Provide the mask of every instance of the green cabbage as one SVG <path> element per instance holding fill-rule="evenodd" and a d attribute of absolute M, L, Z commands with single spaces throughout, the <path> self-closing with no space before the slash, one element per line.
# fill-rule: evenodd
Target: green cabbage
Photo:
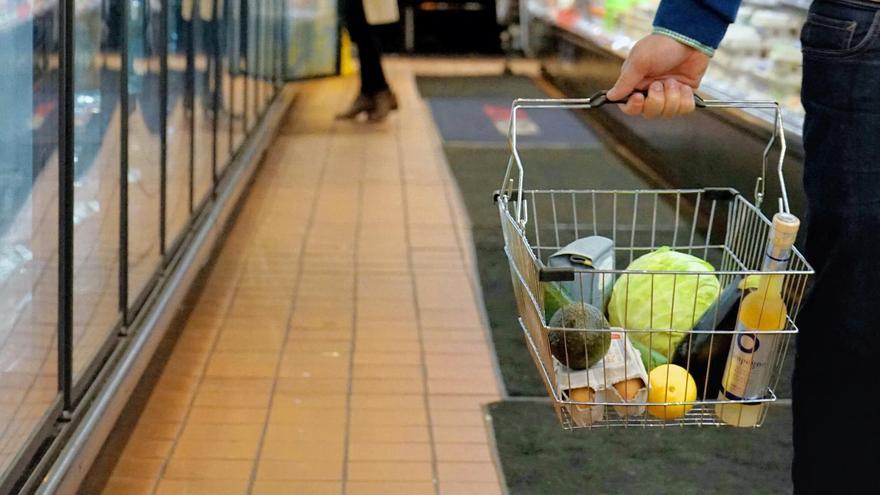
<path fill-rule="evenodd" d="M 655 330 L 651 332 L 630 332 L 629 336 L 634 345 L 642 351 L 642 357 L 649 369 L 669 361 L 673 352 L 686 334 L 681 332 L 690 330 L 717 298 L 720 292 L 720 284 L 713 272 L 714 266 L 697 257 L 663 247 L 634 260 L 628 267 L 626 271 L 664 271 L 691 272 L 695 274 L 625 274 L 616 281 L 608 307 L 609 319 L 612 326 L 633 330 Z"/>

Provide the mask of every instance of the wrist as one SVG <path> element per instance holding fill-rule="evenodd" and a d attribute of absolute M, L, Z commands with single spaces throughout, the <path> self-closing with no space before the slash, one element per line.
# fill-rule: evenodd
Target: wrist
<path fill-rule="evenodd" d="M 670 29 L 658 26 L 654 26 L 653 30 L 653 34 L 664 36 L 672 39 L 680 43 L 696 50 L 711 58 L 714 54 L 715 50 L 713 47 L 706 45 L 695 39 Z"/>
<path fill-rule="evenodd" d="M 656 13 L 653 24 L 656 33 L 666 35 L 711 57 L 723 38 L 730 23 L 734 21 L 739 0 L 727 0 L 723 2 L 707 0 L 662 0 Z M 725 8 L 720 8 L 719 3 L 723 3 Z"/>

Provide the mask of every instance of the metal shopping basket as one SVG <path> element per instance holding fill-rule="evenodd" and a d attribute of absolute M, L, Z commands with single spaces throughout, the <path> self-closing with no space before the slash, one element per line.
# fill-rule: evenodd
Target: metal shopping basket
<path fill-rule="evenodd" d="M 777 173 L 781 189 L 779 209 L 788 212 L 788 200 L 782 170 L 785 146 L 781 112 L 776 102 L 716 101 L 697 99 L 698 108 L 744 107 L 763 108 L 775 113 L 775 128 L 763 153 L 762 173 L 756 184 L 754 203 L 732 188 L 629 190 L 524 190 L 524 167 L 517 145 L 517 112 L 521 109 L 591 109 L 609 103 L 603 91 L 588 99 L 520 99 L 513 101 L 509 129 L 510 159 L 500 190 L 495 194 L 522 331 L 532 358 L 564 429 L 605 427 L 698 426 L 726 424 L 715 414 L 721 405 L 754 417 L 737 425 L 760 426 L 766 417 L 768 404 L 777 400 L 776 392 L 792 335 L 799 331 L 794 323 L 813 270 L 798 250 L 794 249 L 787 268 L 770 274 L 782 276 L 782 297 L 786 308 L 780 328 L 759 334 L 772 347 L 762 396 L 734 400 L 719 395 L 722 375 L 730 355 L 731 340 L 743 336 L 736 332 L 737 309 L 760 272 L 771 223 L 761 210 L 766 169 L 776 142 L 780 147 Z M 598 307 L 601 313 L 617 291 L 624 291 L 624 318 L 609 328 L 581 315 L 562 325 L 546 310 L 555 303 L 561 286 L 574 305 Z M 590 236 L 611 239 L 613 267 L 552 263 L 551 256 L 574 241 Z M 706 260 L 714 271 L 626 269 L 643 255 L 666 248 Z M 653 382 L 652 367 L 667 373 L 661 396 Z M 662 299 L 667 301 L 669 317 L 657 322 L 653 312 Z M 638 279 L 643 291 L 641 299 L 629 297 L 629 285 Z M 630 323 L 629 314 L 643 314 L 648 307 L 648 325 Z M 591 350 L 605 353 L 598 362 L 586 360 Z M 678 292 L 689 283 L 693 289 L 689 300 Z M 693 380 L 669 374 L 679 368 L 683 368 Z M 681 394 L 670 393 L 682 384 L 686 390 Z M 577 366 L 568 359 L 579 355 Z M 687 389 L 696 388 L 692 397 Z"/>

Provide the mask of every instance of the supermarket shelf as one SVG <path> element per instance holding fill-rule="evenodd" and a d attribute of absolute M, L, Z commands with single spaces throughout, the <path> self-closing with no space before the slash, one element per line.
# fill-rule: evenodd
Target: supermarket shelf
<path fill-rule="evenodd" d="M 813 0 L 779 0 L 779 3 L 783 5 L 801 10 L 804 12 L 807 12 Z"/>
<path fill-rule="evenodd" d="M 622 60 L 626 58 L 630 50 L 637 40 L 622 33 L 610 33 L 598 22 L 580 16 L 569 21 L 557 11 L 542 4 L 538 1 L 532 0 L 527 4 L 530 15 L 581 38 L 618 57 Z M 708 99 L 727 100 L 736 100 L 751 99 L 745 94 L 737 94 L 720 89 L 722 82 L 709 74 L 704 80 L 699 91 Z M 774 112 L 764 109 L 740 109 L 735 112 L 748 117 L 749 123 L 756 123 L 765 127 L 772 128 L 774 120 Z M 786 132 L 799 138 L 802 134 L 802 123 L 800 117 L 791 118 L 783 111 L 783 124 Z M 788 0 L 789 3 L 796 4 L 803 3 L 798 0 Z"/>

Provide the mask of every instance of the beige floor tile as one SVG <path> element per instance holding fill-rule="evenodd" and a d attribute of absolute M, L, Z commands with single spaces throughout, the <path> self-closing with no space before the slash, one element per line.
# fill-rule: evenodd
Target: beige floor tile
<path fill-rule="evenodd" d="M 173 440 L 139 440 L 139 441 L 128 443 L 124 449 L 122 455 L 125 459 L 126 458 L 166 459 L 170 452 L 174 443 Z"/>
<path fill-rule="evenodd" d="M 321 461 L 297 461 L 285 460 L 265 459 L 260 461 L 257 467 L 257 480 L 316 480 L 333 481 L 342 480 L 343 462 Z"/>
<path fill-rule="evenodd" d="M 440 495 L 503 495 L 499 483 L 495 482 L 449 482 L 441 481 L 439 484 L 439 491 Z"/>
<path fill-rule="evenodd" d="M 163 477 L 169 479 L 191 479 L 214 480 L 249 480 L 254 462 L 249 460 L 209 459 L 193 459 L 175 458 L 166 466 Z"/>
<path fill-rule="evenodd" d="M 455 328 L 433 328 L 427 327 L 422 329 L 421 336 L 425 343 L 426 353 L 435 343 L 470 343 L 481 346 L 485 344 L 487 338 L 481 329 Z"/>
<path fill-rule="evenodd" d="M 278 358 L 278 353 L 230 352 L 223 353 L 214 353 L 209 362 L 206 372 L 206 376 L 223 377 L 274 377 L 276 365 Z"/>
<path fill-rule="evenodd" d="M 307 445 L 324 443 L 328 446 L 326 450 L 328 455 L 333 454 L 337 446 L 342 450 L 345 440 L 345 424 L 316 426 L 278 423 L 269 423 L 263 444 L 264 454 L 271 450 L 271 457 L 285 459 L 292 450 L 292 445 Z"/>
<path fill-rule="evenodd" d="M 484 395 L 498 392 L 498 385 L 494 375 L 487 376 L 485 375 L 474 377 L 470 379 L 428 379 L 428 392 L 433 395 L 454 395 L 467 394 Z"/>
<path fill-rule="evenodd" d="M 197 406 L 192 408 L 188 419 L 191 423 L 202 424 L 262 424 L 266 419 L 268 412 L 268 408 L 240 407 L 203 407 Z"/>
<path fill-rule="evenodd" d="M 304 341 L 324 341 L 328 340 L 345 341 L 350 341 L 353 337 L 351 325 L 343 325 L 331 326 L 327 328 L 322 328 L 306 327 L 299 325 L 295 322 L 291 322 L 291 329 L 288 340 L 289 344 Z"/>
<path fill-rule="evenodd" d="M 358 352 L 382 352 L 405 353 L 419 354 L 421 351 L 421 346 L 418 340 L 410 340 L 402 341 L 391 339 L 387 340 L 359 338 L 361 337 L 356 335 L 356 348 Z"/>
<path fill-rule="evenodd" d="M 346 406 L 347 400 L 347 396 L 341 393 L 337 394 L 303 394 L 278 390 L 274 396 L 272 407 L 273 412 L 277 412 L 280 416 L 274 419 L 281 419 L 291 414 L 284 411 L 290 411 L 304 409 L 341 410 Z M 344 389 L 339 392 L 345 392 Z"/>
<path fill-rule="evenodd" d="M 477 354 L 488 357 L 489 355 L 488 347 L 485 345 L 474 344 L 480 340 L 472 341 L 438 340 L 430 342 L 430 345 L 425 345 L 425 350 L 426 354 Z M 477 334 L 485 338 L 485 334 L 481 331 Z"/>
<path fill-rule="evenodd" d="M 353 362 L 355 366 L 367 365 L 388 366 L 420 366 L 422 363 L 420 353 L 383 352 L 365 351 L 356 348 Z"/>
<path fill-rule="evenodd" d="M 433 431 L 434 441 L 440 443 L 444 442 L 455 443 L 485 443 L 487 439 L 485 427 L 481 426 L 433 426 Z"/>
<path fill-rule="evenodd" d="M 379 442 L 396 443 L 409 443 L 413 442 L 422 443 L 431 441 L 427 426 L 373 426 L 375 425 L 366 426 L 352 425 L 349 435 L 349 438 L 352 443 L 375 443 Z"/>
<path fill-rule="evenodd" d="M 253 485 L 252 495 L 339 495 L 342 491 L 342 486 L 341 482 L 333 481 L 280 481 L 258 480 Z"/>
<path fill-rule="evenodd" d="M 321 352 L 296 350 L 285 354 L 282 358 L 278 376 L 283 377 L 347 378 L 349 374 L 349 354 L 336 351 L 327 351 Z"/>
<path fill-rule="evenodd" d="M 225 330 L 220 333 L 216 346 L 216 351 L 221 352 L 277 352 L 281 347 L 283 343 L 283 332 L 280 330 L 275 330 L 263 332 L 254 332 L 243 330 Z"/>
<path fill-rule="evenodd" d="M 425 481 L 423 482 L 397 482 L 375 481 L 349 481 L 346 485 L 346 489 L 345 493 L 348 495 L 435 495 L 434 483 Z"/>
<path fill-rule="evenodd" d="M 438 442 L 434 444 L 434 451 L 438 462 L 493 462 L 490 450 L 488 444 L 482 443 L 448 443 Z"/>
<path fill-rule="evenodd" d="M 415 376 L 404 379 L 366 379 L 356 378 L 352 380 L 352 394 L 416 394 L 421 393 L 426 389 L 421 376 Z"/>
<path fill-rule="evenodd" d="M 414 461 L 431 462 L 433 457 L 430 443 L 351 443 L 348 448 L 348 457 L 349 461 L 390 461 L 407 462 Z"/>
<path fill-rule="evenodd" d="M 437 462 L 438 479 L 442 481 L 485 482 L 498 482 L 498 474 L 494 464 L 490 462 Z"/>
<path fill-rule="evenodd" d="M 153 422 L 140 419 L 131 434 L 131 439 L 135 441 L 148 440 L 175 440 L 182 428 L 182 423 L 172 422 Z"/>
<path fill-rule="evenodd" d="M 345 456 L 344 442 L 340 439 L 334 441 L 330 440 L 331 435 L 320 435 L 324 440 L 296 440 L 292 441 L 284 437 L 267 437 L 264 441 L 260 456 L 260 460 L 316 461 L 331 463 L 342 463 Z"/>
<path fill-rule="evenodd" d="M 347 466 L 348 479 L 354 481 L 383 481 L 387 482 L 404 481 L 431 481 L 433 477 L 431 462 L 399 462 L 377 461 L 349 461 Z"/>
<path fill-rule="evenodd" d="M 176 445 L 172 460 L 176 458 L 187 459 L 233 459 L 244 460 L 255 459 L 257 452 L 257 441 L 241 441 L 214 439 L 213 440 L 203 439 L 183 439 Z"/>
<path fill-rule="evenodd" d="M 274 423 L 286 423 L 318 428 L 333 427 L 346 423 L 346 412 L 343 407 L 329 410 L 314 408 L 291 407 L 286 409 L 280 407 L 272 411 L 279 416 L 270 418 L 270 421 Z"/>
<path fill-rule="evenodd" d="M 155 493 L 157 495 L 246 495 L 249 483 L 245 480 L 208 480 L 202 479 L 196 480 L 164 479 L 160 481 Z"/>
<path fill-rule="evenodd" d="M 274 385 L 274 379 L 270 378 L 229 377 L 213 377 L 209 376 L 204 378 L 199 385 L 199 391 L 203 392 L 207 391 L 212 392 L 241 392 L 270 394 Z"/>
<path fill-rule="evenodd" d="M 193 404 L 200 407 L 240 407 L 245 406 L 259 408 L 263 408 L 268 407 L 270 395 L 268 391 L 246 391 L 200 390 L 196 395 Z"/>
<path fill-rule="evenodd" d="M 419 394 L 356 394 L 351 397 L 350 406 L 352 410 L 357 410 L 361 409 L 370 410 L 395 410 L 412 409 L 423 410 L 425 406 L 425 400 L 423 395 Z"/>
<path fill-rule="evenodd" d="M 372 426 L 416 426 L 428 424 L 428 418 L 424 409 L 379 410 L 354 410 L 350 412 L 350 424 L 367 427 Z"/>
<path fill-rule="evenodd" d="M 151 459 L 145 458 L 121 457 L 117 461 L 112 473 L 111 478 L 147 479 L 152 480 L 157 479 L 165 460 L 161 458 L 155 458 Z"/>
<path fill-rule="evenodd" d="M 205 440 L 210 441 L 221 439 L 225 441 L 246 442 L 256 442 L 262 434 L 264 425 L 256 424 L 201 424 L 190 421 L 184 428 L 180 436 L 180 442 L 199 441 Z"/>
<path fill-rule="evenodd" d="M 360 363 L 353 368 L 352 377 L 360 379 L 362 378 L 367 379 L 387 378 L 394 379 L 404 379 L 412 377 L 421 377 L 424 369 L 420 366 L 404 366 L 373 364 L 368 364 Z"/>
<path fill-rule="evenodd" d="M 468 410 L 481 409 L 484 405 L 492 403 L 500 400 L 500 396 L 491 394 L 485 395 L 437 395 L 429 397 L 429 404 L 432 410 Z"/>
<path fill-rule="evenodd" d="M 431 423 L 440 426 L 480 426 L 484 424 L 486 420 L 483 412 L 478 409 L 460 411 L 454 410 L 435 410 L 431 409 Z"/>
<path fill-rule="evenodd" d="M 275 390 L 276 392 L 286 394 L 295 394 L 336 395 L 343 394 L 348 391 L 348 380 L 344 378 L 297 377 L 279 377 Z"/>
<path fill-rule="evenodd" d="M 102 495 L 151 495 L 158 480 L 153 479 L 148 479 L 117 477 L 114 476 L 109 479 L 102 492 Z"/>

